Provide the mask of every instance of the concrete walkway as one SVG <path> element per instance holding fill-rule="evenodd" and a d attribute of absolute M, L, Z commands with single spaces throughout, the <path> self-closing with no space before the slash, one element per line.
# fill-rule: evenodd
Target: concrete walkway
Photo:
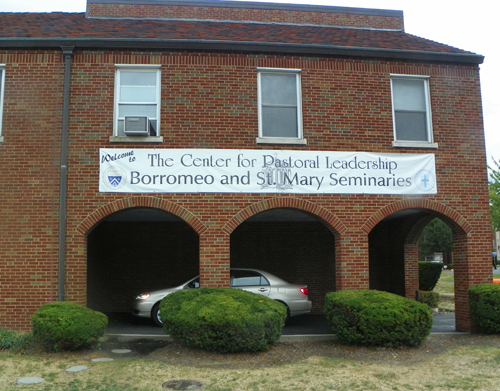
<path fill-rule="evenodd" d="M 106 335 L 110 337 L 135 338 L 139 337 L 144 338 L 159 339 L 170 338 L 164 333 L 163 329 L 154 325 L 147 319 L 138 319 L 126 314 L 108 314 L 109 320 L 109 324 L 107 328 Z M 305 315 L 291 318 L 283 330 L 281 340 L 298 340 L 305 339 L 309 340 L 330 339 L 334 337 L 329 328 L 323 315 Z M 456 333 L 455 326 L 455 314 L 443 314 L 433 316 L 434 323 L 430 334 L 443 333 Z"/>

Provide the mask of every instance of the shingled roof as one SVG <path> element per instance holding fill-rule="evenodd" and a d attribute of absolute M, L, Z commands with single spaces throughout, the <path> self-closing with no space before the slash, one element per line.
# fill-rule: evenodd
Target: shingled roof
<path fill-rule="evenodd" d="M 303 55 L 323 55 L 416 60 L 479 64 L 483 62 L 483 56 L 394 30 L 352 28 L 329 26 L 285 24 L 256 22 L 240 22 L 205 20 L 87 18 L 84 13 L 0 13 L 0 48 L 58 48 L 62 46 L 73 46 L 80 49 L 133 50 L 139 49 L 156 50 L 198 50 L 296 54 Z"/>

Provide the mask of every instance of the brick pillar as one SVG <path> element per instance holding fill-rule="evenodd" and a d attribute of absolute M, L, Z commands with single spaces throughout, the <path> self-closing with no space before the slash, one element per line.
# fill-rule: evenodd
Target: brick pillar
<path fill-rule="evenodd" d="M 229 287 L 230 251 L 230 236 L 222 230 L 213 228 L 203 232 L 200 236 L 200 287 Z"/>
<path fill-rule="evenodd" d="M 411 299 L 415 299 L 415 293 L 419 288 L 419 279 L 418 256 L 418 243 L 410 243 L 404 245 L 404 263 L 405 285 L 405 297 Z"/>
<path fill-rule="evenodd" d="M 489 231 L 486 229 L 469 232 L 468 234 L 454 234 L 454 272 L 456 329 L 462 331 L 478 332 L 479 330 L 471 323 L 470 312 L 468 304 L 468 289 L 472 286 L 479 284 L 492 282 L 491 242 L 489 235 Z"/>
<path fill-rule="evenodd" d="M 66 250 L 65 270 L 66 274 L 65 283 L 65 293 L 64 301 L 68 301 L 84 305 L 87 303 L 87 239 L 84 235 L 74 234 L 67 237 Z"/>
<path fill-rule="evenodd" d="M 354 231 L 347 231 L 341 235 L 336 240 L 336 290 L 359 289 L 369 289 L 369 263 L 368 240 L 368 235 L 364 232 L 360 230 Z"/>
<path fill-rule="evenodd" d="M 462 331 L 472 331 L 472 326 L 468 304 L 468 289 L 471 284 L 469 280 L 470 276 L 470 264 L 468 263 L 467 248 L 467 235 L 454 235 L 454 247 L 453 251 L 454 257 L 454 277 L 455 299 L 455 303 L 456 329 Z"/>

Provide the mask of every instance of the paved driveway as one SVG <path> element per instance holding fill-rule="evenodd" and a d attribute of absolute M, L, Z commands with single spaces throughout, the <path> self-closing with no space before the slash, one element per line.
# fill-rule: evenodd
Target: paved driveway
<path fill-rule="evenodd" d="M 119 314 L 108 314 L 109 322 L 106 333 L 109 335 L 124 335 L 161 336 L 165 335 L 163 329 L 154 325 L 148 319 L 136 318 L 131 315 L 121 313 Z M 281 334 L 285 336 L 308 335 L 330 335 L 332 334 L 323 315 L 310 315 L 303 315 L 291 318 L 283 330 Z M 432 333 L 455 332 L 455 314 L 446 314 L 444 315 L 438 315 L 434 316 L 434 324 L 432 328 Z"/>

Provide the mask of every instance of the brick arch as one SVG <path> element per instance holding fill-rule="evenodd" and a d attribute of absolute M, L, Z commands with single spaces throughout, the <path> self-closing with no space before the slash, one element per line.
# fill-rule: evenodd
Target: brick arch
<path fill-rule="evenodd" d="M 316 217 L 335 234 L 342 234 L 348 230 L 343 223 L 334 215 L 326 209 L 309 201 L 291 197 L 278 197 L 263 201 L 253 204 L 242 210 L 228 221 L 223 227 L 223 231 L 230 235 L 242 222 L 257 214 L 268 210 L 280 208 L 281 209 L 295 209 L 306 212 Z"/>
<path fill-rule="evenodd" d="M 154 197 L 138 196 L 125 198 L 111 202 L 101 207 L 93 212 L 88 216 L 78 225 L 77 230 L 81 234 L 86 235 L 101 221 L 105 218 L 114 213 L 123 210 L 136 207 L 145 207 L 158 209 L 172 214 L 182 219 L 199 235 L 205 232 L 207 228 L 195 215 L 179 205 L 169 201 Z"/>
<path fill-rule="evenodd" d="M 392 214 L 405 209 L 425 209 L 436 213 L 436 217 L 441 217 L 456 231 L 463 231 L 464 233 L 468 233 L 473 229 L 464 217 L 450 207 L 429 199 L 416 198 L 414 199 L 407 199 L 393 203 L 379 210 L 370 217 L 363 226 L 362 229 L 368 235 L 374 227 L 381 221 Z"/>

